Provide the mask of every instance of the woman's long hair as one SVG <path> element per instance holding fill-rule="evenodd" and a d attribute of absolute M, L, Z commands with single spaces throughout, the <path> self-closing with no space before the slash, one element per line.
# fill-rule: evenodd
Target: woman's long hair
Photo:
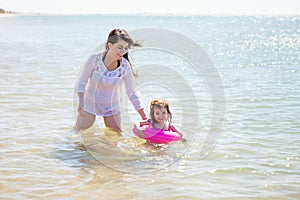
<path fill-rule="evenodd" d="M 130 36 L 127 31 L 124 30 L 124 29 L 120 29 L 116 28 L 118 29 L 114 29 L 109 33 L 107 41 L 105 47 L 107 52 L 109 50 L 108 43 L 116 44 L 119 40 L 122 40 L 128 43 L 128 47 L 129 49 L 135 47 L 141 47 L 142 45 L 141 41 L 134 41 Z M 127 59 L 130 64 L 131 68 L 132 68 L 132 72 L 135 77 L 137 77 L 137 74 L 134 68 L 130 58 L 129 57 L 128 52 L 122 56 L 126 59 Z M 118 65 L 120 65 L 120 61 L 118 61 Z"/>

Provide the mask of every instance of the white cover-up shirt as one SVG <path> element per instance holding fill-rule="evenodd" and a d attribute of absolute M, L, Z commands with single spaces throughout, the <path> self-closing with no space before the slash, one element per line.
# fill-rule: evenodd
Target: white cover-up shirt
<path fill-rule="evenodd" d="M 122 81 L 125 83 L 126 92 L 129 99 L 133 105 L 136 110 L 144 108 L 139 93 L 135 88 L 134 76 L 133 76 L 131 67 L 129 63 L 126 59 L 122 57 L 121 65 L 112 71 L 108 71 L 102 60 L 102 53 L 97 53 L 90 56 L 79 74 L 78 78 L 75 85 L 75 93 L 84 92 L 84 110 L 92 114 L 100 116 L 111 116 L 120 112 L 120 104 L 118 95 Z"/>

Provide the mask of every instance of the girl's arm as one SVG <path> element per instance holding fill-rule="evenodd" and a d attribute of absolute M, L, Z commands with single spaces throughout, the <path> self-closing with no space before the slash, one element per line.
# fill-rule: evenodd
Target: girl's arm
<path fill-rule="evenodd" d="M 176 132 L 180 135 L 182 136 L 180 137 L 183 137 L 183 133 L 180 131 L 172 124 L 171 126 L 171 130 L 174 132 Z"/>
<path fill-rule="evenodd" d="M 179 128 L 178 130 L 172 123 L 171 128 L 171 130 L 178 133 L 181 137 L 181 141 L 185 142 L 188 141 L 184 138 L 184 134 L 180 131 L 179 132 Z"/>

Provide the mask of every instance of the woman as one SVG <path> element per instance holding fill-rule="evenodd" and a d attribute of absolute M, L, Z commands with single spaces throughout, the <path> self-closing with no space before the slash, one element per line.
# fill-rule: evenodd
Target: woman
<path fill-rule="evenodd" d="M 120 124 L 121 124 L 119 103 L 119 99 L 117 89 L 120 85 L 122 81 L 125 83 L 127 95 L 134 107 L 140 115 L 142 119 L 146 119 L 146 115 L 144 112 L 144 107 L 138 93 L 134 87 L 134 74 L 131 63 L 128 58 L 128 49 L 135 46 L 141 46 L 140 44 L 134 41 L 125 30 L 119 29 L 114 29 L 109 34 L 106 44 L 106 50 L 101 53 L 96 53 L 90 56 L 82 70 L 75 85 L 75 91 L 78 95 L 79 99 L 78 114 L 76 122 L 76 127 L 78 130 L 90 128 L 95 121 L 96 116 L 103 116 L 105 126 L 111 128 L 118 130 L 121 130 Z"/>

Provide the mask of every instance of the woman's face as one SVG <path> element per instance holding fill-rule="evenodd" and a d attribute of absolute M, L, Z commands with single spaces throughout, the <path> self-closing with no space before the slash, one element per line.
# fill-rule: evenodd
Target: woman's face
<path fill-rule="evenodd" d="M 108 43 L 110 53 L 113 53 L 111 54 L 117 58 L 115 59 L 121 59 L 124 55 L 125 54 L 128 52 L 128 43 L 123 40 L 119 39 L 121 40 L 117 40 L 119 41 L 113 44 L 112 43 Z"/>
<path fill-rule="evenodd" d="M 168 113 L 166 108 L 160 108 L 154 107 L 154 118 L 158 123 L 163 124 L 167 121 L 168 117 Z"/>

